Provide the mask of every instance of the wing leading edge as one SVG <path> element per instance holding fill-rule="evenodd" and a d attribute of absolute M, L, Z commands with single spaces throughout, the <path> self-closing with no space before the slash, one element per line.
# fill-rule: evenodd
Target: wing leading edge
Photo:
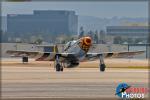
<path fill-rule="evenodd" d="M 110 52 L 96 53 L 87 53 L 86 58 L 85 56 L 85 60 L 94 60 L 99 59 L 99 56 L 102 55 L 103 55 L 104 58 L 120 58 L 133 57 L 133 56 L 141 54 L 145 52 L 146 51 L 133 51 L 131 52 Z"/>

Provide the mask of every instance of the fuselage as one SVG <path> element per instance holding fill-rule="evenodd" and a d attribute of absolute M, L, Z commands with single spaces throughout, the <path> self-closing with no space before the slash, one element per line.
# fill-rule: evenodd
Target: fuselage
<path fill-rule="evenodd" d="M 79 61 L 80 62 L 84 60 L 86 55 L 90 48 L 92 43 L 92 41 L 90 37 L 83 37 L 77 40 L 70 41 L 65 45 L 64 50 L 61 54 L 62 56 L 63 54 L 67 55 L 67 59 L 66 57 L 61 57 L 61 59 L 59 59 L 60 62 L 66 64 L 66 67 L 71 68 L 75 67 L 79 65 Z M 39 57 L 35 60 L 38 61 L 54 61 L 55 59 L 53 55 L 54 54 L 47 53 L 46 53 L 39 55 Z M 59 52 L 58 54 L 60 54 Z"/>
<path fill-rule="evenodd" d="M 92 41 L 90 37 L 85 37 L 81 38 L 75 41 L 76 40 L 68 42 L 65 47 L 64 49 L 64 53 L 70 53 L 74 54 L 75 57 L 80 61 L 82 61 L 86 55 L 90 48 L 92 43 Z"/>

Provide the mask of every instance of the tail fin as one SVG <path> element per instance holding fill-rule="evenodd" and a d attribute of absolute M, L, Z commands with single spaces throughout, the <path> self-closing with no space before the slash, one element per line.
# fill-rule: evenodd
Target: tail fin
<path fill-rule="evenodd" d="M 55 44 L 53 52 L 54 51 L 56 53 L 60 52 L 58 50 L 58 46 L 56 45 Z"/>

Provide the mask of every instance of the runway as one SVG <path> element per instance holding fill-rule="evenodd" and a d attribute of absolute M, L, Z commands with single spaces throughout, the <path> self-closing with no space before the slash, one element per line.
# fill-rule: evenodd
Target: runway
<path fill-rule="evenodd" d="M 38 64 L 38 67 L 31 65 L 24 65 L 16 66 L 14 65 L 10 66 L 2 65 L 2 97 L 5 98 L 9 99 L 14 98 L 113 98 L 117 99 L 118 98 L 115 94 L 115 91 L 118 84 L 124 82 L 129 84 L 134 87 L 143 87 L 148 88 L 148 78 L 149 80 L 148 73 L 149 73 L 148 69 L 138 69 L 116 68 L 106 68 L 106 72 L 99 72 L 99 68 L 82 68 L 64 69 L 64 72 L 55 72 L 54 68 L 46 67 Z"/>

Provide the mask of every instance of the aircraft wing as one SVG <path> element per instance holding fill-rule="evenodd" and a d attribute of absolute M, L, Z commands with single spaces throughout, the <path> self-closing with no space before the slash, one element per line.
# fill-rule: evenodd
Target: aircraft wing
<path fill-rule="evenodd" d="M 133 56 L 141 54 L 145 52 L 146 51 L 132 51 L 130 52 L 111 52 L 97 53 L 87 53 L 86 58 L 85 56 L 85 60 L 94 60 L 99 59 L 99 56 L 102 55 L 103 55 L 104 58 L 122 58 L 133 57 Z"/>
<path fill-rule="evenodd" d="M 60 56 L 60 60 L 71 59 L 72 59 L 76 60 L 76 56 L 75 58 L 74 54 L 70 53 L 61 53 L 51 52 L 47 52 L 33 51 L 18 50 L 9 50 L 5 52 L 9 54 L 10 54 L 11 57 L 21 57 L 26 56 L 30 58 L 35 58 L 36 61 L 54 61 L 55 60 L 55 56 L 58 55 Z"/>
<path fill-rule="evenodd" d="M 13 50 L 8 50 L 7 53 L 11 55 L 13 57 L 21 57 L 26 56 L 30 58 L 35 58 L 37 62 L 38 61 L 54 61 L 55 59 L 55 55 L 59 55 L 62 61 L 65 60 L 77 60 L 77 57 L 76 59 L 75 54 L 71 53 L 63 53 L 47 52 L 31 51 L 17 50 L 19 51 Z M 112 52 L 96 53 L 87 53 L 83 61 L 94 60 L 100 59 L 98 58 L 100 57 L 98 56 L 103 55 L 104 58 L 120 58 L 133 57 L 134 55 L 138 55 L 143 53 L 146 51 L 135 51 L 131 52 Z"/>
<path fill-rule="evenodd" d="M 13 57 L 20 57 L 27 56 L 32 58 L 33 57 L 37 56 L 40 52 L 36 51 L 32 51 L 18 50 L 10 50 L 6 51 L 6 53 L 11 55 Z"/>

